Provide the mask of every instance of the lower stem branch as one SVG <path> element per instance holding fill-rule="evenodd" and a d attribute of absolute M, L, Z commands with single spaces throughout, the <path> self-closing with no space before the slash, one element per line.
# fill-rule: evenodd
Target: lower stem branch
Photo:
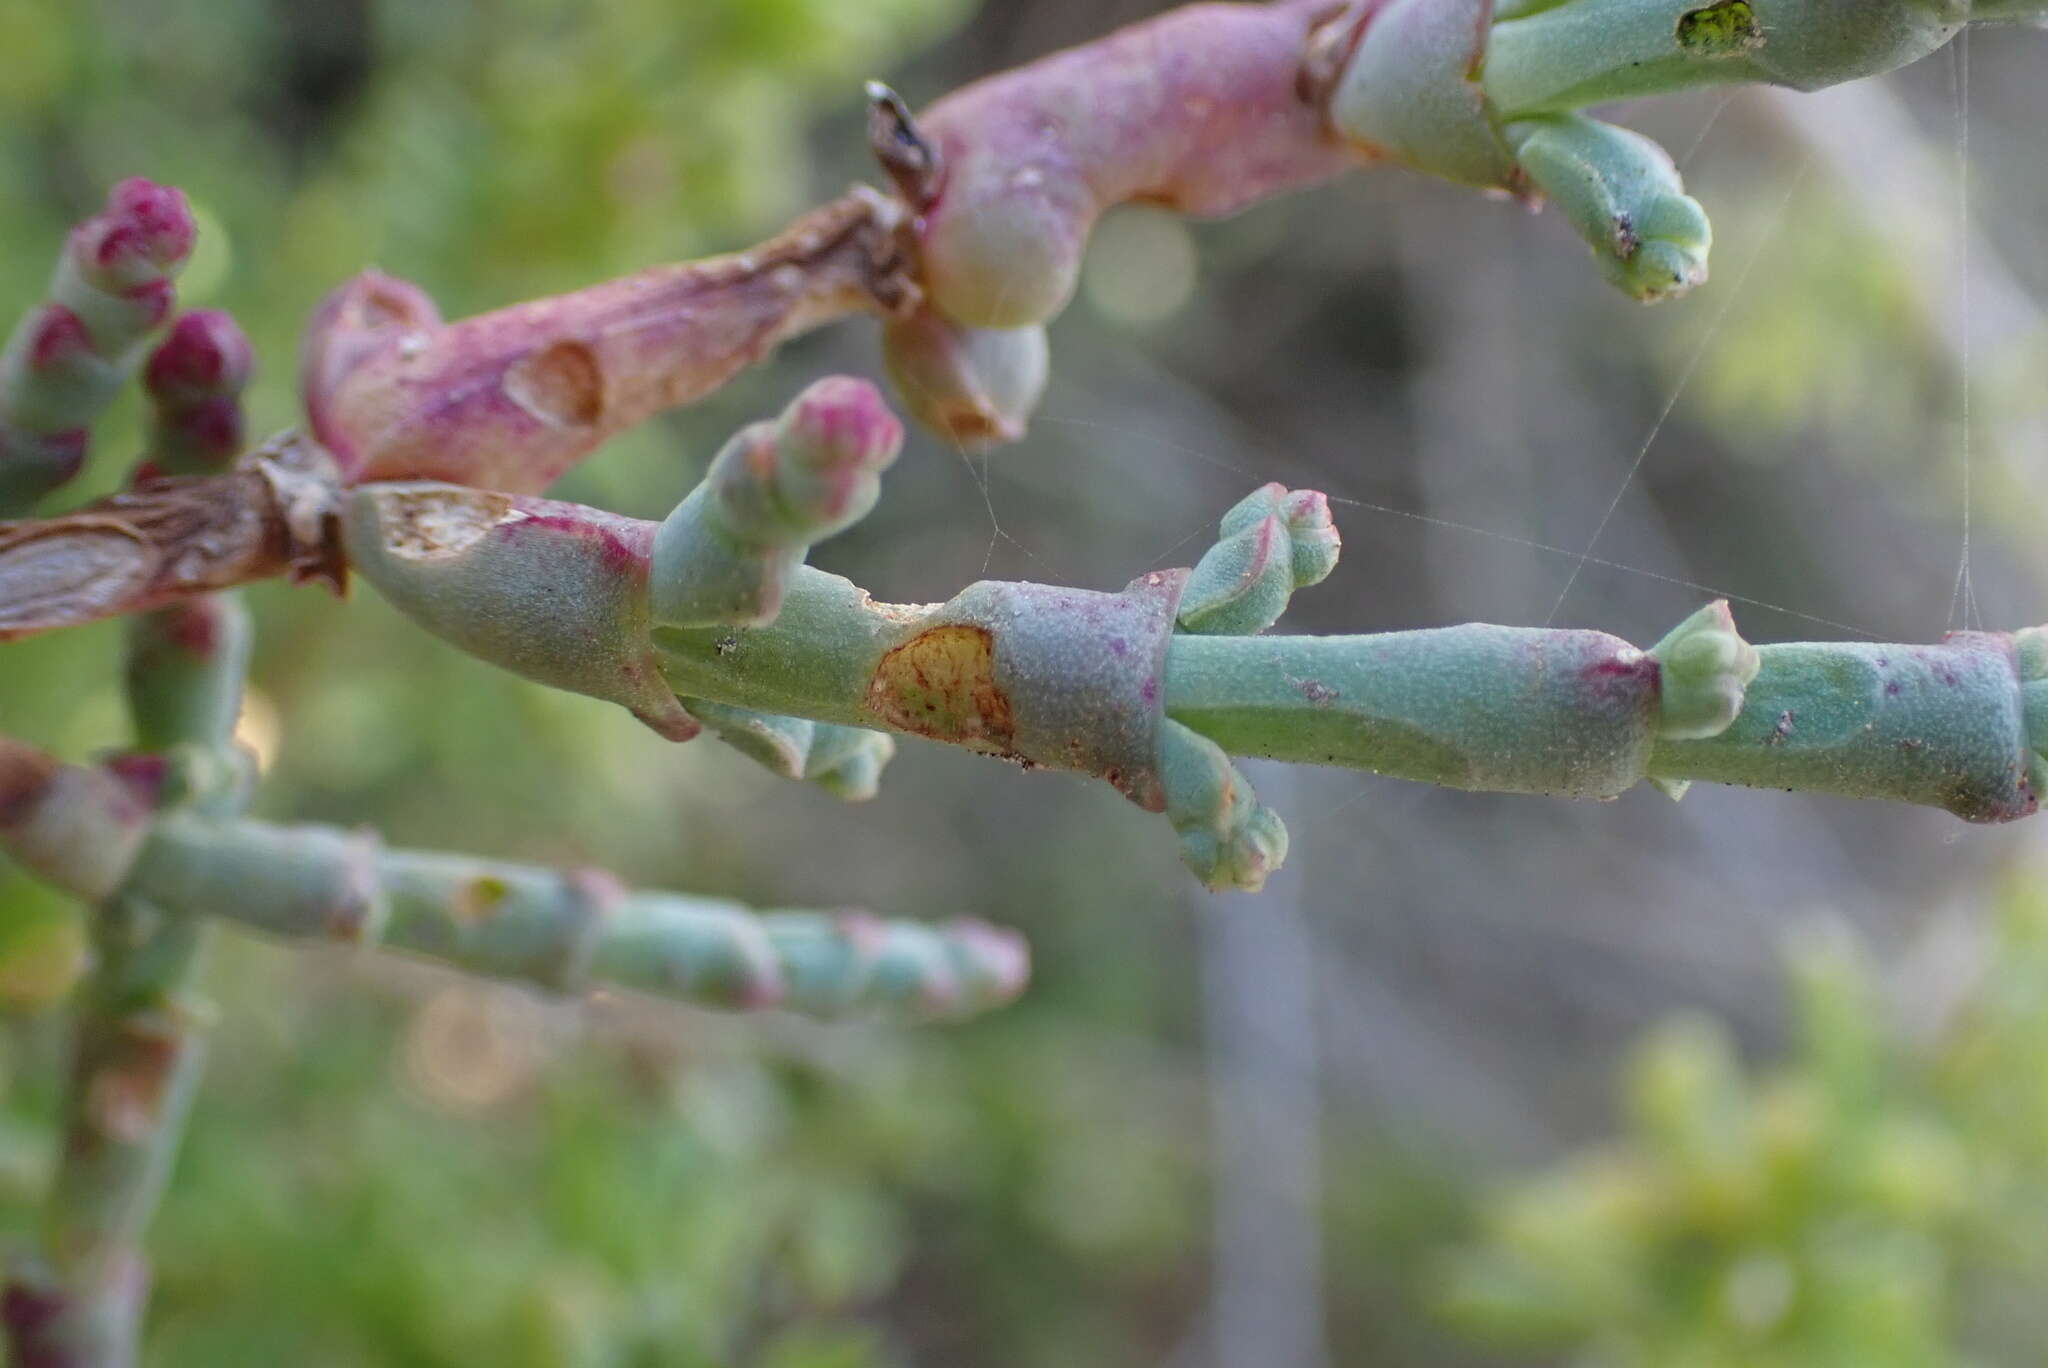
<path fill-rule="evenodd" d="M 0 1308 L 13 1362 L 26 1368 L 125 1368 L 137 1362 L 149 1275 L 143 1240 L 170 1174 L 203 1066 L 205 1011 L 194 995 L 209 931 L 197 918 L 167 915 L 155 902 L 125 889 L 105 899 L 93 915 L 94 967 L 80 988 L 58 1163 L 46 1198 L 41 1264 L 15 1271 Z M 128 692 L 138 742 L 150 752 L 114 762 L 136 799 L 191 803 L 221 816 L 240 808 L 246 790 L 212 762 L 230 747 L 249 650 L 249 619 L 234 599 L 216 594 L 138 617 L 130 626 Z"/>
<path fill-rule="evenodd" d="M 81 991 L 59 1160 L 46 1201 L 41 1266 L 16 1270 L 1 1312 L 15 1363 L 40 1368 L 123 1368 L 136 1362 L 149 1277 L 143 1238 L 171 1170 L 204 1061 L 203 1013 L 188 995 L 203 959 L 205 928 L 189 920 L 166 921 L 145 904 L 122 898 L 98 913 L 94 939 L 99 962 Z"/>

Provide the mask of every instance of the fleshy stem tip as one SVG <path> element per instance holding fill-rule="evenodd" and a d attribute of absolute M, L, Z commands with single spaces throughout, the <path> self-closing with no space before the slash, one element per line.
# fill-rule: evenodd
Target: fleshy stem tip
<path fill-rule="evenodd" d="M 1312 490 L 1292 491 L 1275 482 L 1256 490 L 1226 513 L 1220 524 L 1221 540 L 1206 553 L 1191 574 L 1178 610 L 1181 629 L 1203 635 L 1255 635 L 1275 625 L 1295 591 L 1319 583 L 1335 569 L 1342 546 L 1325 494 Z"/>
<path fill-rule="evenodd" d="M 181 191 L 133 178 L 112 188 L 103 211 L 73 227 L 60 254 L 46 301 L 30 309 L 0 352 L 0 519 L 23 512 L 84 469 L 91 426 L 135 370 L 143 342 L 163 325 L 175 305 L 174 279 L 190 253 L 197 227 Z"/>
<path fill-rule="evenodd" d="M 851 526 L 871 509 L 880 496 L 880 476 L 900 454 L 904 430 L 870 383 L 846 377 L 829 377 L 804 390 L 773 423 L 755 424 L 735 436 L 715 457 L 703 481 L 661 526 L 652 549 L 651 590 L 654 619 L 665 626 L 761 625 L 779 613 L 789 575 L 802 563 L 811 545 Z"/>

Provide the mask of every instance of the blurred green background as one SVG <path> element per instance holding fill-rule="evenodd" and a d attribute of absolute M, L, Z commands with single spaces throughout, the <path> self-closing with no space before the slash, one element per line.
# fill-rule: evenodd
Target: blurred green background
<path fill-rule="evenodd" d="M 1025 1002 L 969 1028 L 906 1031 L 728 1019 L 624 1000 L 563 1004 L 386 959 L 225 939 L 209 978 L 220 1019 L 193 1129 L 157 1230 L 151 1365 L 1228 1365 L 1903 1365 L 2040 1363 L 2048 1328 L 2048 878 L 2033 829 L 1967 830 L 1940 813 L 1702 788 L 1677 807 L 1645 789 L 1606 806 L 1450 793 L 1345 773 L 1254 773 L 1296 835 L 1290 869 L 1262 899 L 1194 894 L 1162 828 L 1103 788 L 910 743 L 865 807 L 776 781 L 710 742 L 669 749 L 615 709 L 519 683 L 439 647 L 375 601 L 265 585 L 249 734 L 266 752 L 265 815 L 374 825 L 398 843 L 604 864 L 641 883 L 929 918 L 968 912 L 1025 928 L 1039 963 Z M 1564 224 L 1388 171 L 1199 226 L 1136 210 L 1103 225 L 1080 301 L 1054 328 L 1056 380 L 1029 442 L 981 462 L 915 438 L 876 514 L 814 558 L 894 600 L 933 600 L 984 574 L 1106 586 L 1198 554 L 1223 509 L 1268 478 L 1329 491 L 1347 535 L 1346 565 L 1291 616 L 1298 631 L 1556 620 L 1650 641 L 1712 592 L 1729 593 L 1750 636 L 1927 638 L 1976 619 L 1956 590 L 1962 555 L 1985 624 L 2041 622 L 2048 283 L 2048 34 L 1994 32 L 1888 80 L 1811 97 L 1712 93 L 1619 112 L 1669 144 L 1717 223 L 1715 282 L 1686 303 L 1645 311 L 1610 295 Z M 1160 8 L 1143 0 L 434 0 L 13 0 L 0 21 L 0 299 L 33 300 L 64 228 L 126 174 L 180 183 L 204 217 L 185 302 L 234 309 L 258 344 L 257 430 L 292 422 L 295 333 L 322 292 L 369 263 L 422 283 L 451 317 L 664 260 L 737 247 L 863 175 L 861 78 L 885 75 L 913 101 Z M 61 998 L 83 959 L 75 913 L 0 869 L 0 1228 L 32 1231 L 62 1046 Z M 710 401 L 623 440 L 563 484 L 566 496 L 659 517 L 688 489 L 721 439 L 825 372 L 878 373 L 872 327 L 851 324 L 799 343 Z M 111 626 L 0 649 L 0 726 L 78 758 L 122 740 Z M 102 428 L 103 452 L 134 449 L 138 415 L 124 406 Z"/>

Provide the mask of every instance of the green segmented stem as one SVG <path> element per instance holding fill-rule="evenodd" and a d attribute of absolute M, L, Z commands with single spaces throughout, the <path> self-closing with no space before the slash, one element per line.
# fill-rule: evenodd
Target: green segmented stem
<path fill-rule="evenodd" d="M 1345 766 L 1462 788 L 1606 798 L 1648 778 L 1676 796 L 1693 779 L 1879 797 L 1940 806 L 1976 821 L 2031 813 L 2039 786 L 2026 693 L 2048 670 L 2036 635 L 1960 634 L 1937 646 L 1748 645 L 1722 602 L 1700 609 L 1648 651 L 1601 632 L 1478 625 L 1372 636 L 1271 637 L 1252 634 L 1276 618 L 1294 587 L 1326 575 L 1339 547 L 1321 495 L 1266 486 L 1230 511 L 1219 543 L 1193 572 L 1156 572 L 1115 595 L 1005 582 L 975 584 L 942 605 L 879 604 L 850 581 L 799 565 L 790 572 L 777 618 L 756 627 L 654 627 L 605 585 L 645 583 L 652 526 L 559 503 L 511 508 L 502 499 L 441 486 L 384 486 L 361 492 L 350 509 L 357 569 L 431 630 L 467 646 L 482 623 L 495 650 L 514 640 L 539 653 L 525 662 L 536 679 L 586 659 L 588 640 L 616 640 L 623 655 L 653 662 L 670 689 L 785 774 L 811 774 L 804 724 L 900 732 L 1103 779 L 1174 826 L 1187 864 L 1210 888 L 1255 888 L 1285 855 L 1285 832 L 1227 760 L 1230 754 Z M 555 544 L 587 547 L 597 594 L 578 600 L 549 550 Z M 452 553 L 414 556 L 417 505 L 433 505 Z M 562 540 L 530 540 L 541 521 Z"/>
<path fill-rule="evenodd" d="M 1669 156 L 1647 139 L 1575 114 L 1589 105 L 1722 84 L 1773 83 L 1810 91 L 1902 67 L 1939 49 L 1969 23 L 2020 20 L 2048 13 L 2041 0 L 1810 0 L 1384 0 L 1335 18 L 1311 49 L 1310 69 L 1320 74 L 1332 128 L 1345 140 L 1448 180 L 1554 201 L 1589 244 L 1606 278 L 1645 303 L 1678 296 L 1704 280 L 1711 234 L 1703 210 L 1685 195 Z"/>
<path fill-rule="evenodd" d="M 1016 937 L 974 921 L 927 927 L 850 913 L 791 912 L 756 914 L 730 901 L 626 890 L 605 874 L 549 869 L 461 856 L 380 849 L 365 836 L 337 829 L 178 817 L 165 820 L 140 851 L 128 887 L 171 911 L 209 912 L 274 935 L 370 944 L 417 954 L 478 974 L 574 993 L 605 985 L 731 1010 L 778 1007 L 819 1016 L 871 1010 L 930 1017 L 967 1016 L 1008 1001 L 1024 986 L 1024 950 Z"/>
<path fill-rule="evenodd" d="M 242 770 L 225 759 L 239 709 L 251 635 L 248 614 L 233 597 L 216 594 L 135 618 L 129 629 L 127 694 L 140 754 L 116 762 L 119 772 L 60 770 L 53 777 L 66 799 L 40 829 L 52 837 L 72 828 L 61 844 L 69 859 L 40 866 L 62 884 L 62 863 L 87 871 L 70 891 L 103 898 L 92 919 L 95 967 L 83 987 L 63 1120 L 64 1140 L 46 1204 L 41 1261 L 15 1273 L 8 1304 L 35 1310 L 7 1318 L 17 1362 L 118 1368 L 135 1362 L 148 1276 L 143 1237 L 169 1176 L 204 1061 L 206 1011 L 194 994 L 208 938 L 202 920 L 172 915 L 145 895 L 121 886 L 121 865 L 141 851 L 151 805 L 181 805 L 221 815 L 239 810 L 249 791 Z"/>
<path fill-rule="evenodd" d="M 140 840 L 125 839 L 118 900 L 184 924 L 209 916 L 285 937 L 383 945 L 470 971 L 569 992 L 609 985 L 719 1008 L 780 1008 L 817 1015 L 876 1012 L 931 1018 L 968 1016 L 1012 1000 L 1028 978 L 1028 955 L 1016 935 L 970 920 L 927 926 L 881 920 L 859 912 L 751 912 L 734 902 L 628 890 L 600 871 L 563 871 L 455 855 L 383 849 L 368 835 L 325 826 L 286 827 L 183 809 L 149 820 Z M 0 774 L 15 791 L 0 812 L 0 846 L 45 875 L 62 870 L 43 855 L 50 846 L 108 839 L 133 827 L 131 787 L 115 772 L 56 766 L 18 743 L 0 742 Z"/>
<path fill-rule="evenodd" d="M 1483 85 L 1499 117 L 1509 121 L 1540 113 L 1558 113 L 1618 100 L 1732 83 L 1771 83 L 1808 91 L 1888 72 L 1935 52 L 1969 24 L 2038 21 L 2048 14 L 2043 0 L 1520 0 L 1498 4 L 1485 55 Z"/>
<path fill-rule="evenodd" d="M 1496 108 L 1508 119 L 1539 112 L 1559 112 L 1614 100 L 1728 83 L 1768 82 L 1811 90 L 1888 71 L 1924 57 L 1951 39 L 1969 15 L 1969 4 L 1947 0 L 1626 0 L 1567 0 L 1537 9 L 1525 6 L 1493 27 L 1483 81 Z"/>
<path fill-rule="evenodd" d="M 189 745 L 221 750 L 230 744 L 241 707 L 243 686 L 254 642 L 250 616 L 235 595 L 211 595 L 138 616 L 130 623 L 125 662 L 125 686 L 138 750 L 159 754 Z"/>

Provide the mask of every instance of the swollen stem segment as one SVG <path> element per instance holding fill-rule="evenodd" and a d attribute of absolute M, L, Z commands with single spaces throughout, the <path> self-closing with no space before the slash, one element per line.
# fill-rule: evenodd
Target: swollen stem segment
<path fill-rule="evenodd" d="M 448 324 L 419 288 L 373 271 L 341 287 L 324 302 L 305 336 L 301 370 L 303 396 L 313 433 L 334 455 L 346 482 L 428 478 L 516 493 L 537 493 L 606 440 L 668 408 L 701 399 L 793 335 L 852 314 L 901 310 L 915 298 L 901 259 L 901 207 L 872 191 L 858 190 L 800 220 L 776 238 L 747 251 L 703 261 L 653 268 L 619 280 Z"/>
<path fill-rule="evenodd" d="M 1370 158 L 1370 151 L 1331 138 L 1319 109 L 1301 94 L 1303 64 L 1318 17 L 1331 6 L 1309 0 L 1286 0 L 1272 5 L 1194 4 L 966 87 L 937 102 L 917 117 L 917 135 L 935 152 L 937 168 L 913 203 L 922 282 L 934 306 L 958 323 L 977 328 L 1015 329 L 1045 322 L 1061 310 L 1074 292 L 1087 239 L 1098 216 L 1120 203 L 1140 201 L 1200 216 L 1228 215 L 1276 193 L 1325 180 Z"/>

